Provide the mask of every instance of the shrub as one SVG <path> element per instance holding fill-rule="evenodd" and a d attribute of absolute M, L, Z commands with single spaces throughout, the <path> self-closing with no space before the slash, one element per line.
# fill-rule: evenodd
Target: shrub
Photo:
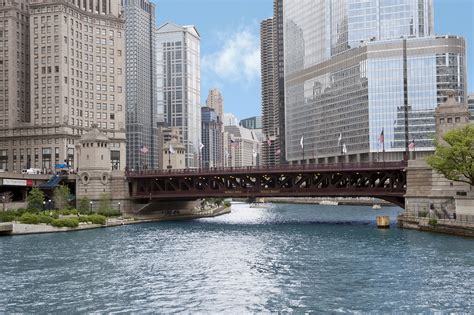
<path fill-rule="evenodd" d="M 10 211 L 6 211 L 4 212 L 0 212 L 0 222 L 11 222 L 15 220 L 17 216 L 16 213 L 17 212 Z"/>
<path fill-rule="evenodd" d="M 38 224 L 40 223 L 39 216 L 35 214 L 29 213 L 24 213 L 19 219 L 20 222 L 24 224 Z"/>
<path fill-rule="evenodd" d="M 60 219 L 54 219 L 51 223 L 52 226 L 59 227 L 64 227 L 75 228 L 79 226 L 79 220 L 76 218 L 64 218 Z"/>
<path fill-rule="evenodd" d="M 64 209 L 57 211 L 58 214 L 63 215 L 77 215 L 78 213 L 79 212 L 75 209 Z"/>
<path fill-rule="evenodd" d="M 229 201 L 225 201 L 224 204 L 225 207 L 230 207 L 231 206 L 231 202 Z"/>
<path fill-rule="evenodd" d="M 39 224 L 40 223 L 50 224 L 54 219 L 54 218 L 48 215 L 42 214 L 40 215 L 38 215 Z"/>
<path fill-rule="evenodd" d="M 105 216 L 96 214 L 95 214 L 87 216 L 89 217 L 89 222 L 92 222 L 94 224 L 98 224 L 105 225 L 106 223 L 107 218 Z"/>
<path fill-rule="evenodd" d="M 91 214 L 90 207 L 90 199 L 86 197 L 84 197 L 79 200 L 78 209 L 79 213 L 82 214 Z"/>
<path fill-rule="evenodd" d="M 433 226 L 437 225 L 437 219 L 435 218 L 430 218 L 428 224 L 429 222 L 429 225 Z"/>
<path fill-rule="evenodd" d="M 427 217 L 428 213 L 427 211 L 420 211 L 418 214 L 419 217 Z"/>

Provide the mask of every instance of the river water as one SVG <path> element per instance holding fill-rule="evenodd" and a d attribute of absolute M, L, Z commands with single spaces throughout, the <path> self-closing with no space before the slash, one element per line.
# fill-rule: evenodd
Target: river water
<path fill-rule="evenodd" d="M 474 240 L 450 236 L 398 229 L 394 224 L 390 230 L 378 230 L 374 224 L 375 215 L 388 214 L 394 220 L 400 208 L 386 208 L 376 211 L 368 207 L 299 205 L 274 205 L 268 209 L 251 209 L 245 204 L 233 204 L 231 214 L 215 218 L 176 222 L 153 223 L 69 233 L 7 237 L 0 238 L 0 313 L 25 312 L 32 313 L 57 312 L 161 312 L 240 313 L 278 311 L 299 312 L 432 312 L 437 311 L 474 312 Z"/>

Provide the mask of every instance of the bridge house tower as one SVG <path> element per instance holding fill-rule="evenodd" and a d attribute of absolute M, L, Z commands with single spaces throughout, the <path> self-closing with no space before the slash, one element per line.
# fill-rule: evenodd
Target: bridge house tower
<path fill-rule="evenodd" d="M 87 197 L 91 202 L 90 206 L 93 210 L 97 209 L 102 198 L 106 198 L 110 199 L 112 208 L 120 209 L 121 211 L 125 211 L 129 208 L 127 183 L 125 180 L 124 172 L 119 169 L 113 162 L 111 155 L 111 141 L 107 136 L 98 130 L 97 125 L 93 125 L 92 129 L 81 137 L 76 146 L 78 154 L 78 174 L 76 182 L 76 194 L 78 203 L 81 198 Z"/>

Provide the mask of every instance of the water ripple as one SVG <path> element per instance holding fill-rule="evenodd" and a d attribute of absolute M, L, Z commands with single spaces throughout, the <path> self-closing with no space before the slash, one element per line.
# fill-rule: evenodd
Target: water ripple
<path fill-rule="evenodd" d="M 385 209 L 377 212 L 365 207 L 341 207 L 301 205 L 277 205 L 269 209 L 251 209 L 242 204 L 233 206 L 232 214 L 210 219 L 202 219 L 186 222 L 165 222 L 70 233 L 0 238 L 0 313 L 56 312 L 61 313 L 156 313 L 245 313 L 268 312 L 328 312 L 333 313 L 374 312 L 469 312 L 473 310 L 474 242 L 462 238 L 396 229 L 378 230 L 374 227 L 374 215 L 389 214 L 394 219 L 399 209 Z"/>

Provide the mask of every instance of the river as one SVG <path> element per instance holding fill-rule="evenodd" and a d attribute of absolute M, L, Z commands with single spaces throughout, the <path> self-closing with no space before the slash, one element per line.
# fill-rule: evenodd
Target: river
<path fill-rule="evenodd" d="M 77 232 L 8 237 L 0 237 L 0 313 L 143 312 L 241 313 L 278 311 L 291 312 L 436 312 L 474 312 L 474 240 L 451 236 L 399 229 L 394 225 L 388 230 L 378 230 L 373 223 L 376 215 L 389 214 L 394 222 L 400 208 L 384 208 L 380 210 L 357 206 L 273 205 L 267 209 L 251 209 L 247 204 L 233 204 L 232 213 L 221 217 L 189 221 L 153 223 Z"/>

